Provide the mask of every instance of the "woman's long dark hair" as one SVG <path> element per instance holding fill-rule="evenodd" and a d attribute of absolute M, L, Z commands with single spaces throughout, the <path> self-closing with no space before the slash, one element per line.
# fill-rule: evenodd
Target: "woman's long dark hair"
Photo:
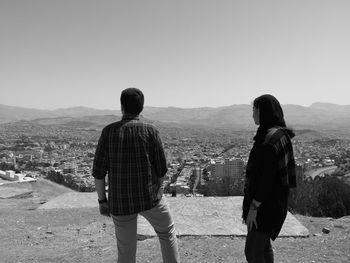
<path fill-rule="evenodd" d="M 273 96 L 269 94 L 265 94 L 255 99 L 253 103 L 253 106 L 259 110 L 259 117 L 260 125 L 258 131 L 265 131 L 275 126 L 286 128 L 286 129 L 292 138 L 294 136 L 294 132 L 290 129 L 286 127 L 286 123 L 284 119 L 284 114 L 281 106 L 278 100 Z"/>
<path fill-rule="evenodd" d="M 259 97 L 254 100 L 253 105 L 253 106 L 259 110 L 260 119 L 260 126 L 264 127 L 266 129 L 270 128 L 274 126 L 286 127 L 286 125 L 282 108 L 278 100 L 273 96 L 271 95 L 267 94 Z"/>

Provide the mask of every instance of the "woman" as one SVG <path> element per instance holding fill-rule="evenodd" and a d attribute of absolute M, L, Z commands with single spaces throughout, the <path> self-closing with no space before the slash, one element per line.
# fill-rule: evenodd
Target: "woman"
<path fill-rule="evenodd" d="M 262 95 L 254 100 L 253 107 L 253 118 L 256 125 L 260 125 L 254 138 L 254 144 L 251 150 L 246 170 L 246 181 L 244 193 L 245 193 L 243 204 L 243 220 L 247 225 L 248 230 L 245 247 L 245 252 L 246 258 L 249 263 L 260 262 L 274 262 L 274 258 L 271 243 L 278 236 L 287 215 L 287 207 L 289 191 L 289 187 L 295 187 L 295 163 L 291 139 L 294 135 L 293 131 L 286 126 L 282 109 L 277 99 L 271 95 Z"/>

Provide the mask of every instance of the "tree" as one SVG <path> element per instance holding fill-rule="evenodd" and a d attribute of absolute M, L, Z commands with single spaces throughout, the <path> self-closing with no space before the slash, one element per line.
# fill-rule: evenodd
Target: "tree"
<path fill-rule="evenodd" d="M 320 192 L 318 198 L 319 204 L 322 209 L 322 215 L 332 217 L 338 218 L 350 214 L 350 205 L 349 207 L 350 199 L 350 187 L 337 178 L 332 176 L 327 176 L 322 182 L 320 188 Z"/>
<path fill-rule="evenodd" d="M 240 180 L 236 179 L 231 176 L 224 176 L 222 177 L 215 177 L 208 181 L 206 183 L 204 187 L 200 188 L 202 193 L 206 196 L 242 196 L 243 194 L 243 185 L 242 180 Z"/>
<path fill-rule="evenodd" d="M 209 175 L 208 169 L 206 168 L 204 168 L 202 172 L 202 177 L 204 181 L 208 182 L 210 180 Z"/>
<path fill-rule="evenodd" d="M 4 162 L 0 163 L 0 170 L 4 171 L 9 170 L 15 170 L 15 168 L 13 164 L 11 163 L 7 163 Z"/>
<path fill-rule="evenodd" d="M 324 177 L 317 177 L 313 180 L 306 180 L 300 183 L 297 188 L 292 190 L 289 199 L 289 208 L 294 211 L 303 215 L 316 216 L 324 216 L 338 218 L 346 215 L 350 215 L 350 186 L 346 184 L 341 180 L 334 176 L 329 175 Z"/>

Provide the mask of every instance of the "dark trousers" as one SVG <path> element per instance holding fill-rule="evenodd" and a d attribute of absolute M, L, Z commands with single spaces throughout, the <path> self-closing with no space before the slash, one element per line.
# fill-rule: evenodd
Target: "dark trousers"
<path fill-rule="evenodd" d="M 249 263 L 272 263 L 274 262 L 274 258 L 273 251 L 270 238 L 266 233 L 254 231 L 250 231 L 247 235 L 245 246 L 245 255 L 248 262 Z"/>

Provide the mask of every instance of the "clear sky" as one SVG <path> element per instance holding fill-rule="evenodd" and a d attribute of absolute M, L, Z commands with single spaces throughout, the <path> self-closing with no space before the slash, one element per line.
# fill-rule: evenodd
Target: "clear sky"
<path fill-rule="evenodd" d="M 186 108 L 207 106 L 214 107 L 236 104 L 249 104 L 256 97 L 267 92 L 276 96 L 282 104 L 296 104 L 308 106 L 314 102 L 328 102 L 340 104 L 350 104 L 349 92 L 350 80 L 350 1 L 346 0 L 263 0 L 114 0 L 0 0 L 0 104 L 45 109 L 52 109 L 76 106 L 84 106 L 102 109 L 119 109 L 119 98 L 121 90 L 128 87 L 139 87 L 145 94 L 145 105 L 150 106 L 172 106 Z"/>

